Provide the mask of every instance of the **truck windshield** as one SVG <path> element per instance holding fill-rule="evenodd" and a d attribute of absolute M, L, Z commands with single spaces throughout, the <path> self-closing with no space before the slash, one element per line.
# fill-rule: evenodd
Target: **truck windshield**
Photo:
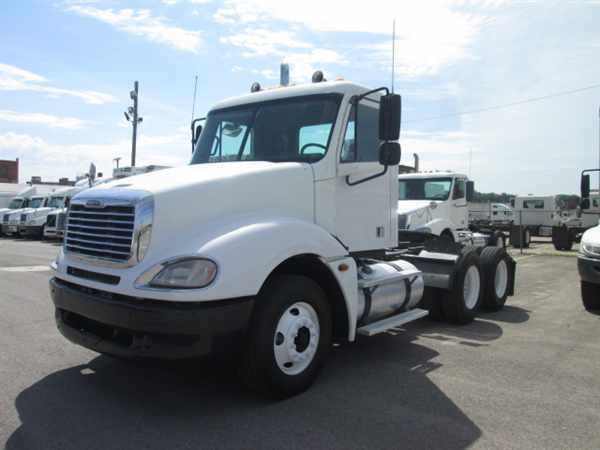
<path fill-rule="evenodd" d="M 341 95 L 327 95 L 305 96 L 245 105 L 237 107 L 211 111 L 208 115 L 206 123 L 194 152 L 191 164 L 238 161 L 305 162 L 311 163 L 320 160 L 326 153 L 331 133 L 337 117 Z"/>
<path fill-rule="evenodd" d="M 53 208 L 61 208 L 65 205 L 64 204 L 65 197 L 51 197 L 51 198 L 48 204 L 48 207 Z"/>
<path fill-rule="evenodd" d="M 44 199 L 45 198 L 41 197 L 39 198 L 33 198 L 30 203 L 29 207 L 32 208 L 39 208 L 43 205 Z"/>
<path fill-rule="evenodd" d="M 413 179 L 403 179 L 399 180 L 399 200 L 447 200 L 449 196 L 452 183 L 452 178 L 436 178 L 426 179 L 417 178 Z"/>
<path fill-rule="evenodd" d="M 16 199 L 12 199 L 8 207 L 10 209 L 20 209 L 22 206 L 24 200 L 21 198 L 14 198 Z"/>

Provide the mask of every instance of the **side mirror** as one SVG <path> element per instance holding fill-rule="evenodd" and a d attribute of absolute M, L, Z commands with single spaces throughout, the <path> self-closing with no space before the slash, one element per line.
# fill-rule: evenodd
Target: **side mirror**
<path fill-rule="evenodd" d="M 581 210 L 585 210 L 590 208 L 590 200 L 587 198 L 582 198 L 580 202 L 580 206 Z"/>
<path fill-rule="evenodd" d="M 467 202 L 469 202 L 473 201 L 475 189 L 474 188 L 474 182 L 472 181 L 467 181 L 466 184 L 466 198 Z"/>
<path fill-rule="evenodd" d="M 401 148 L 399 143 L 395 142 L 383 142 L 379 148 L 379 161 L 381 165 L 386 166 L 391 166 L 398 165 L 400 161 L 401 157 Z"/>
<path fill-rule="evenodd" d="M 198 122 L 205 120 L 205 118 L 196 118 L 191 122 L 192 146 L 192 154 L 194 150 L 197 142 L 199 138 L 203 127 L 199 124 L 197 125 Z"/>
<path fill-rule="evenodd" d="M 395 141 L 399 139 L 401 119 L 401 96 L 396 94 L 388 94 L 380 97 L 379 122 L 379 139 L 383 141 Z"/>
<path fill-rule="evenodd" d="M 586 175 L 582 175 L 581 182 L 581 195 L 582 199 L 584 199 L 589 198 L 590 194 L 590 175 L 584 174 Z"/>

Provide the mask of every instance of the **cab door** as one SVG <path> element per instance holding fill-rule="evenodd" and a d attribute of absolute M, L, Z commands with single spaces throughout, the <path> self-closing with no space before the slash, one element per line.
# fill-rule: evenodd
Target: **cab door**
<path fill-rule="evenodd" d="M 380 173 L 385 169 L 379 162 L 379 148 L 382 143 L 379 139 L 379 96 L 363 98 L 358 104 L 351 104 L 346 112 L 347 118 L 341 137 L 338 153 L 337 173 L 335 180 L 335 233 L 351 252 L 372 251 L 394 246 L 397 241 L 397 217 L 396 213 L 398 196 L 397 166 L 389 166 L 385 174 L 358 184 L 352 183 Z"/>
<path fill-rule="evenodd" d="M 464 229 L 468 227 L 468 211 L 466 195 L 466 178 L 456 177 L 454 181 L 451 197 L 450 219 L 457 229 Z"/>

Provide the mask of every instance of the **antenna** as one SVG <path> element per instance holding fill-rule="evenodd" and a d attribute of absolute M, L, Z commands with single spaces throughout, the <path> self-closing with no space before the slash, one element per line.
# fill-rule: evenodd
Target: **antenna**
<path fill-rule="evenodd" d="M 392 47 L 392 69 L 391 73 L 392 77 L 391 84 L 391 90 L 393 94 L 394 92 L 394 88 L 395 68 L 395 23 L 396 21 L 394 17 L 393 22 L 393 26 Z"/>
<path fill-rule="evenodd" d="M 197 89 L 198 75 L 196 75 L 195 78 L 194 90 L 193 97 L 192 113 L 191 118 L 192 122 L 194 119 L 195 112 L 195 108 Z"/>

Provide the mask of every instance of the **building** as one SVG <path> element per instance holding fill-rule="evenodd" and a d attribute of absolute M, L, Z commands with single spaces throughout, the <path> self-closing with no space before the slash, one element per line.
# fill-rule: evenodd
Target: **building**
<path fill-rule="evenodd" d="M 0 183 L 18 183 L 19 173 L 19 161 L 18 157 L 15 161 L 9 160 L 0 160 Z"/>

